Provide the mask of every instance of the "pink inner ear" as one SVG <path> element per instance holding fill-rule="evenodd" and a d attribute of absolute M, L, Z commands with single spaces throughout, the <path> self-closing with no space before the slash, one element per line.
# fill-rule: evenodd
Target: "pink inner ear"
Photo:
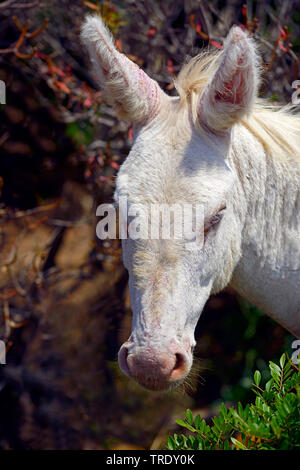
<path fill-rule="evenodd" d="M 150 78 L 142 69 L 129 59 L 123 54 L 118 55 L 118 59 L 121 64 L 127 78 L 128 86 L 130 86 L 130 84 L 137 85 L 137 92 L 139 97 L 146 100 L 148 103 L 148 107 L 150 115 L 154 114 L 156 110 L 158 102 L 158 87 L 155 81 Z"/>
<path fill-rule="evenodd" d="M 215 97 L 216 101 L 220 101 L 225 102 L 232 104 L 241 104 L 243 101 L 243 96 L 245 87 L 244 80 L 243 76 L 238 77 L 239 73 L 237 73 L 230 81 L 225 84 L 223 90 L 220 92 L 216 92 Z M 238 88 L 234 87 L 237 80 L 239 81 L 239 85 Z"/>
<path fill-rule="evenodd" d="M 241 70 L 236 70 L 231 80 L 225 83 L 222 91 L 217 91 L 215 94 L 215 100 L 225 102 L 232 104 L 239 104 L 243 103 L 243 98 L 245 91 L 245 79 L 244 75 L 247 69 Z M 240 57 L 237 62 L 238 66 L 242 65 L 244 61 L 243 57 Z"/>
<path fill-rule="evenodd" d="M 154 105 L 156 103 L 158 96 L 158 91 L 156 83 L 148 77 L 144 71 L 138 67 L 135 67 L 136 78 L 140 92 L 143 96 L 146 96 L 149 101 Z"/>

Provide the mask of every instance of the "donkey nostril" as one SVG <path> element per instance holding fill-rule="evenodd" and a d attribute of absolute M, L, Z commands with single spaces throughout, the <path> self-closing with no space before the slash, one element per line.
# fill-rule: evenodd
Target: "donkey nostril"
<path fill-rule="evenodd" d="M 128 376 L 132 378 L 145 387 L 152 390 L 161 390 L 166 389 L 171 385 L 184 379 L 190 368 L 190 364 L 189 355 L 179 348 L 173 351 L 164 352 L 157 351 L 149 348 L 144 350 L 140 348 L 135 349 L 130 342 L 126 342 L 121 347 L 119 351 L 118 358 L 120 369 Z"/>
<path fill-rule="evenodd" d="M 170 377 L 172 380 L 176 380 L 181 378 L 186 374 L 187 368 L 187 361 L 184 355 L 180 353 L 176 353 L 178 354 L 175 354 L 175 365 L 173 369 Z"/>
<path fill-rule="evenodd" d="M 184 358 L 182 354 L 178 354 L 178 353 L 175 355 L 176 359 L 175 365 L 173 370 L 178 369 L 179 369 L 183 366 L 184 360 Z"/>
<path fill-rule="evenodd" d="M 128 354 L 128 349 L 124 344 L 120 349 L 118 355 L 118 359 L 119 365 L 121 369 L 126 375 L 130 375 L 130 372 L 127 360 Z"/>

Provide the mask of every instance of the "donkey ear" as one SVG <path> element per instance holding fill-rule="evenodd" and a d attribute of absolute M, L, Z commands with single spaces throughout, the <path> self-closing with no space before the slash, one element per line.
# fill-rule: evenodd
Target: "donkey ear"
<path fill-rule="evenodd" d="M 235 123 L 251 112 L 253 106 L 256 98 L 259 79 L 258 74 L 259 67 L 254 43 L 250 37 L 238 27 L 233 27 L 230 31 L 224 43 L 224 48 L 218 68 L 202 94 L 198 107 L 198 115 L 201 123 L 210 130 L 216 132 L 228 129 Z"/>
<path fill-rule="evenodd" d="M 96 76 L 121 115 L 137 123 L 142 123 L 155 116 L 158 110 L 160 101 L 164 93 L 159 87 L 156 81 L 153 80 L 136 65 L 123 54 L 116 49 L 112 36 L 104 24 L 100 16 L 87 16 L 82 27 L 81 36 L 82 40 L 88 49 Z"/>

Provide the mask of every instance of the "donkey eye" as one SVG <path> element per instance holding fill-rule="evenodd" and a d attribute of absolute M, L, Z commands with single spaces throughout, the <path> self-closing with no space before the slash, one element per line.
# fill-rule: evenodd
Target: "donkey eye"
<path fill-rule="evenodd" d="M 220 214 L 218 214 L 213 217 L 205 224 L 204 229 L 204 233 L 207 234 L 211 229 L 211 228 L 219 223 L 222 217 L 222 215 Z"/>
<path fill-rule="evenodd" d="M 222 214 L 218 214 L 216 215 L 210 220 L 209 224 L 212 226 L 213 226 L 220 222 L 221 218 L 222 218 Z"/>
<path fill-rule="evenodd" d="M 213 227 L 218 224 L 221 220 L 223 216 L 223 212 L 226 208 L 225 204 L 224 206 L 222 206 L 217 214 L 216 214 L 205 224 L 204 229 L 204 233 L 206 236 L 211 229 Z"/>

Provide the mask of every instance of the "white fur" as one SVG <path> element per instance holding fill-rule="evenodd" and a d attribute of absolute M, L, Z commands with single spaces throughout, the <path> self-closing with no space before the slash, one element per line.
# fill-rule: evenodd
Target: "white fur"
<path fill-rule="evenodd" d="M 134 63 L 116 49 L 111 35 L 99 16 L 87 16 L 82 27 L 81 38 L 85 45 L 87 46 L 97 80 L 103 85 L 105 85 L 105 91 L 122 116 L 127 117 L 136 122 L 144 122 L 146 117 L 150 118 L 155 116 L 158 110 L 160 103 L 164 96 L 163 92 L 155 81 L 151 79 Z"/>
<path fill-rule="evenodd" d="M 257 55 L 251 39 L 239 28 L 232 28 L 224 44 L 224 50 L 221 60 L 215 73 L 213 74 L 205 88 L 203 95 L 200 100 L 198 112 L 200 121 L 202 124 L 215 131 L 221 131 L 232 126 L 247 114 L 251 112 L 256 98 L 258 85 L 258 74 L 259 70 L 258 65 Z"/>
<path fill-rule="evenodd" d="M 130 295 L 133 312 L 132 334 L 128 343 L 129 352 L 134 349 L 135 353 L 149 346 L 156 351 L 164 351 L 173 340 L 183 346 L 192 362 L 191 348 L 194 344 L 194 330 L 205 303 L 212 292 L 216 293 L 229 284 L 249 300 L 295 335 L 300 337 L 300 147 L 299 118 L 285 111 L 269 111 L 264 103 L 255 103 L 259 76 L 254 42 L 239 29 L 234 28 L 225 43 L 224 51 L 213 56 L 199 57 L 183 69 L 177 80 L 178 98 L 168 98 L 164 94 L 158 112 L 144 126 L 137 128 L 132 150 L 119 172 L 115 197 L 126 195 L 131 203 L 201 203 L 205 205 L 207 219 L 226 201 L 226 208 L 222 221 L 208 233 L 204 247 L 193 251 L 179 241 L 127 240 L 123 242 L 124 263 L 129 272 Z M 93 29 L 99 20 L 93 19 L 84 28 L 86 40 L 95 42 Z M 149 103 L 139 109 L 139 120 L 149 117 Z M 120 94 L 126 103 L 135 97 L 125 88 Z M 96 43 L 101 62 L 108 59 L 101 45 Z M 137 102 L 131 106 L 133 110 L 139 108 L 141 97 L 135 94 Z M 118 62 L 108 62 L 115 71 Z"/>

